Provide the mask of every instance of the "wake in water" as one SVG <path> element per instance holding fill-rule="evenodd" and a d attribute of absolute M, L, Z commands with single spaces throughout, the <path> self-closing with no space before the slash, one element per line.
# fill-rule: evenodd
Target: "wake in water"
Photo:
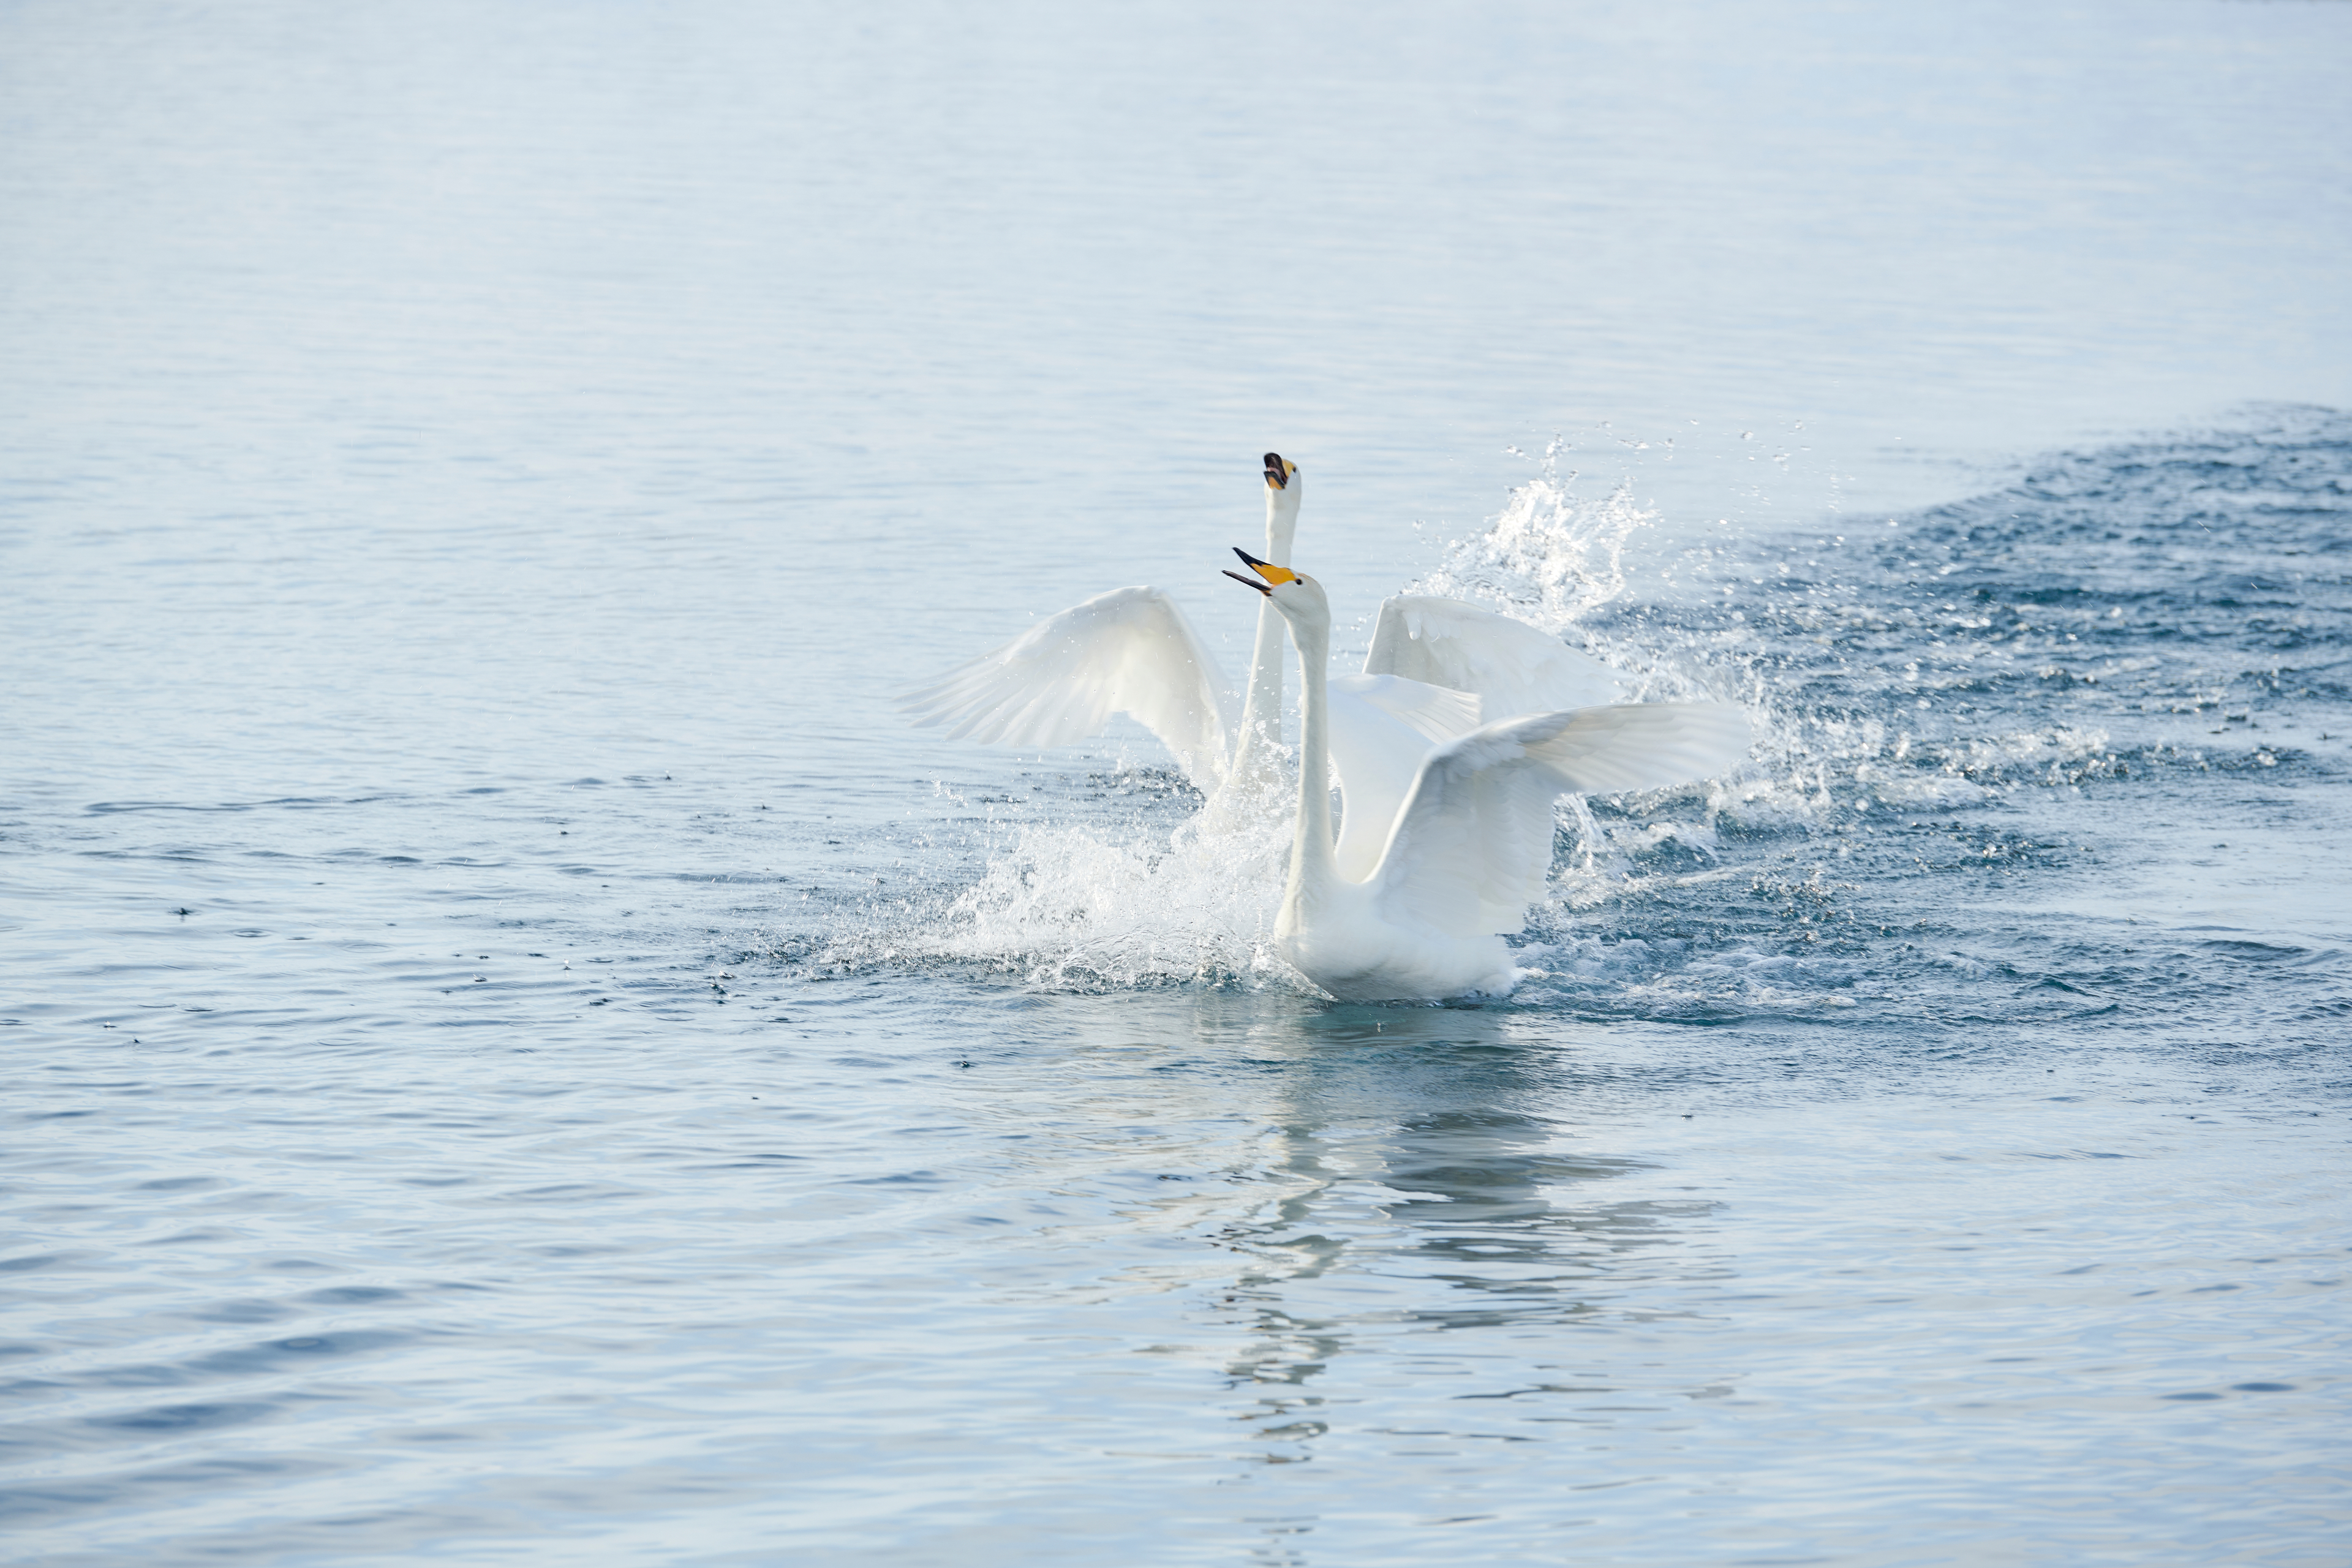
<path fill-rule="evenodd" d="M 1696 1018 L 1864 1005 L 1923 1017 L 2126 1006 L 2108 990 L 2138 962 L 2076 920 L 2055 947 L 2014 911 L 2057 899 L 2128 925 L 2134 900 L 2158 898 L 2168 848 L 2153 824 L 2226 837 L 2228 821 L 2273 806 L 2247 791 L 2338 791 L 2347 710 L 2345 563 L 2352 533 L 2352 420 L 2327 411 L 2280 410 L 2253 432 L 2195 436 L 2054 458 L 1994 493 L 1923 512 L 1765 539 L 1702 540 L 1677 547 L 1623 489 L 1586 496 L 1555 448 L 1485 530 L 1444 546 L 1437 567 L 1410 589 L 1496 606 L 1619 668 L 1642 700 L 1727 698 L 1748 709 L 1758 740 L 1746 767 L 1706 786 L 1577 803 L 1561 811 L 1549 896 L 1517 942 L 1529 977 L 1511 1003 L 1600 1014 Z M 1290 795 L 1280 790 L 1213 829 L 1165 770 L 1143 767 L 1047 787 L 1045 820 L 982 822 L 971 845 L 975 870 L 893 908 L 867 907 L 796 950 L 820 971 L 908 963 L 968 968 L 1038 987 L 1111 990 L 1171 984 L 1307 988 L 1273 952 L 1271 934 L 1286 866 Z"/>

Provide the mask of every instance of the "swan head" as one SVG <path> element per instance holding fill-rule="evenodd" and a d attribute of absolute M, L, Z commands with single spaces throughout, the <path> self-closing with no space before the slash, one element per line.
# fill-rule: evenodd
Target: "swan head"
<path fill-rule="evenodd" d="M 1264 476 L 1267 495 L 1267 516 L 1269 531 L 1295 529 L 1304 483 L 1298 467 L 1273 452 L 1264 454 Z"/>
<path fill-rule="evenodd" d="M 1328 632 L 1331 621 L 1328 598 L 1322 586 L 1311 577 L 1259 559 L 1235 547 L 1234 552 L 1255 575 L 1255 579 L 1229 570 L 1223 574 L 1263 594 L 1295 629 Z"/>

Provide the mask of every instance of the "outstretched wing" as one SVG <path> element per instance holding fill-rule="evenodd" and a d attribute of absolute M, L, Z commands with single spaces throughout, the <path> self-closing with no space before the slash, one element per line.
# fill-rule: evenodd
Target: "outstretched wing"
<path fill-rule="evenodd" d="M 1568 647 L 1539 628 L 1462 601 L 1424 595 L 1399 595 L 1382 602 L 1364 668 L 1366 674 L 1390 674 L 1478 695 L 1488 721 L 1526 714 L 1549 713 L 1622 701 L 1621 676 L 1608 666 Z"/>
<path fill-rule="evenodd" d="M 1374 875 L 1375 900 L 1384 918 L 1427 925 L 1447 935 L 1472 936 L 1516 930 L 1542 889 L 1550 861 L 1553 799 L 1563 793 L 1610 793 L 1666 786 L 1729 771 L 1746 752 L 1750 732 L 1744 712 L 1727 703 L 1624 705 L 1528 716 L 1490 724 L 1437 749 L 1424 760 Z"/>
<path fill-rule="evenodd" d="M 1222 775 L 1233 702 L 1219 669 L 1180 608 L 1164 592 L 1149 586 L 1108 591 L 1038 624 L 1018 637 L 904 695 L 899 704 L 919 726 L 947 726 L 951 736 L 992 744 L 1042 748 L 1070 743 L 1097 733 L 1114 712 L 1130 713 L 1169 747 L 1191 780 L 1205 788 Z"/>
<path fill-rule="evenodd" d="M 1334 678 L 1328 682 L 1330 759 L 1344 795 L 1335 857 L 1341 874 L 1352 881 L 1364 881 L 1377 864 L 1424 756 L 1434 747 L 1478 728 L 1479 700 L 1470 694 L 1395 676 L 1357 675 Z"/>

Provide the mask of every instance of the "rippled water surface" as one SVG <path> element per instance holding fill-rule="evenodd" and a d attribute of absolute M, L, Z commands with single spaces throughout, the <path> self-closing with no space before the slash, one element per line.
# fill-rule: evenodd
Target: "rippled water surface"
<path fill-rule="evenodd" d="M 249 5 L 16 5 L 0 28 L 0 1527 L 11 1562 L 125 1563 L 2340 1563 L 2347 1552 L 2352 794 L 2352 409 L 2344 5 L 1986 6 L 1940 18 L 1750 6 L 1131 12 Z M 892 692 L 1106 586 L 1161 583 L 1238 670 L 1255 603 L 1214 574 L 1257 531 L 1266 447 L 1306 474 L 1297 560 L 1332 586 L 1341 658 L 1360 655 L 1377 598 L 1408 584 L 1500 605 L 1620 666 L 1646 697 L 1740 700 L 1759 742 L 1730 779 L 1566 807 L 1510 996 L 1428 1007 L 1328 1005 L 1272 952 L 1285 829 L 1205 837 L 1193 795 L 1139 729 L 1049 754 L 988 752 L 901 725 Z"/>

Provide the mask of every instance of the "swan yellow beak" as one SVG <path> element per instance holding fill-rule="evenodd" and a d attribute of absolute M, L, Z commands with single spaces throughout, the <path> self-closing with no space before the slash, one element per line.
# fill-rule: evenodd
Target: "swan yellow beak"
<path fill-rule="evenodd" d="M 1234 553 L 1264 580 L 1262 584 L 1228 570 L 1223 574 L 1264 594 L 1271 592 L 1272 588 L 1296 581 L 1298 575 L 1290 570 L 1258 559 L 1235 546 Z"/>
<path fill-rule="evenodd" d="M 1297 472 L 1297 468 L 1276 453 L 1268 452 L 1264 455 L 1265 479 L 1270 489 L 1286 489 L 1290 477 Z"/>

